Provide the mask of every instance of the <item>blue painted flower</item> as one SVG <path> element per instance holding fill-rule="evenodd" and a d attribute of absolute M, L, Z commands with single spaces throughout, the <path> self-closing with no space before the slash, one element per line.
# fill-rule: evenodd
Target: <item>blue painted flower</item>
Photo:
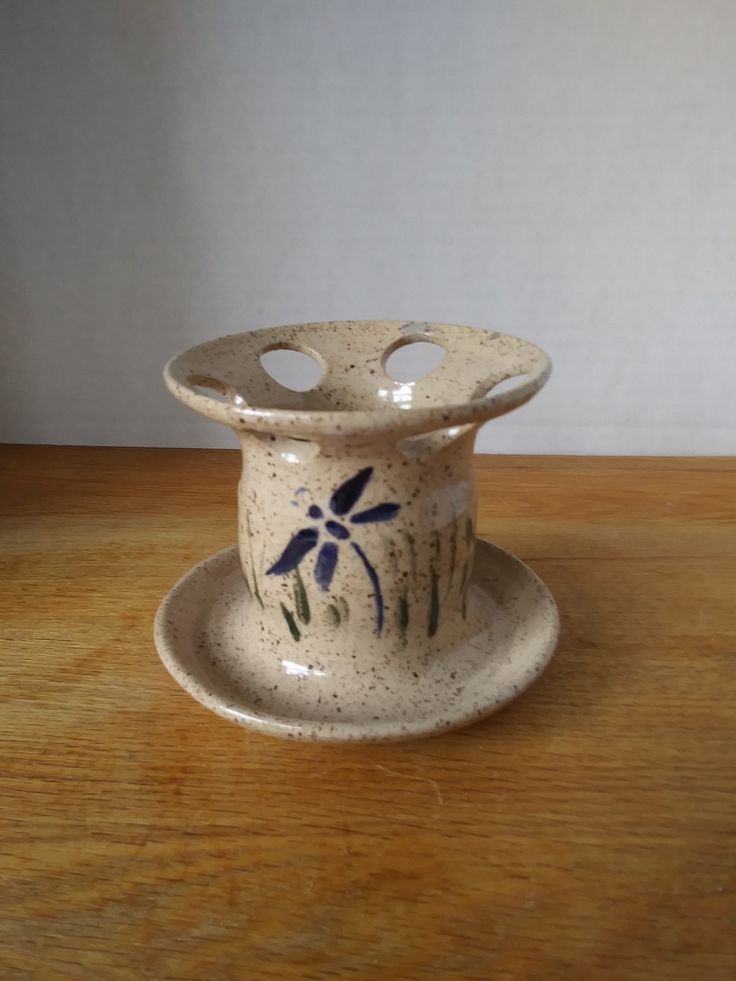
<path fill-rule="evenodd" d="M 325 517 L 322 508 L 313 503 L 308 510 L 308 516 L 315 521 L 324 521 L 322 528 L 334 541 L 329 538 L 323 542 L 318 553 L 314 571 L 315 580 L 323 591 L 328 591 L 337 566 L 339 541 L 350 541 L 350 545 L 362 562 L 374 591 L 376 607 L 376 629 L 380 636 L 384 617 L 384 605 L 378 575 L 359 544 L 351 538 L 351 532 L 343 521 L 353 525 L 361 525 L 392 520 L 400 510 L 400 505 L 395 503 L 383 503 L 359 512 L 350 514 L 360 498 L 373 473 L 372 466 L 361 470 L 338 487 L 330 498 L 329 509 L 335 517 Z M 321 531 L 319 525 L 300 529 L 289 541 L 280 557 L 267 571 L 266 575 L 281 575 L 291 572 L 320 541 Z"/>

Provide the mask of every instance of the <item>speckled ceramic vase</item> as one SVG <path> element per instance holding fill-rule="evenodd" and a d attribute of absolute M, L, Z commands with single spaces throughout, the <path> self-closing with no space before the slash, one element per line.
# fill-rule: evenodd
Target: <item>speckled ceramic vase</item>
<path fill-rule="evenodd" d="M 256 717 L 261 709 L 271 718 L 304 718 L 307 701 L 315 722 L 399 719 L 411 688 L 484 628 L 483 615 L 469 604 L 475 545 L 472 452 L 478 426 L 525 403 L 544 383 L 551 369 L 546 355 L 530 343 L 494 332 L 434 323 L 362 321 L 315 323 L 236 334 L 199 345 L 174 358 L 165 369 L 166 386 L 188 407 L 233 429 L 240 440 L 244 461 L 239 488 L 239 555 L 245 600 L 222 616 L 223 679 L 212 701 L 227 699 L 227 685 L 248 689 Z M 264 353 L 282 349 L 304 352 L 319 362 L 322 377 L 309 391 L 294 391 L 276 382 L 260 363 Z M 393 351 L 419 341 L 437 344 L 445 353 L 440 365 L 416 382 L 398 382 L 385 367 Z M 493 389 L 512 378 L 518 382 L 498 395 Z"/>

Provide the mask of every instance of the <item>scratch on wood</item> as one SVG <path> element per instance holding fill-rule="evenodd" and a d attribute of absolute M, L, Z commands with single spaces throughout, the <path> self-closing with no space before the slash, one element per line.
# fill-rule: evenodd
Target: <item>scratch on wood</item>
<path fill-rule="evenodd" d="M 436 781 L 430 778 L 412 774 L 399 773 L 373 761 L 370 761 L 374 767 L 396 777 L 402 777 L 406 779 L 417 780 L 428 783 L 433 789 L 438 803 L 444 806 L 444 800 L 442 794 Z"/>

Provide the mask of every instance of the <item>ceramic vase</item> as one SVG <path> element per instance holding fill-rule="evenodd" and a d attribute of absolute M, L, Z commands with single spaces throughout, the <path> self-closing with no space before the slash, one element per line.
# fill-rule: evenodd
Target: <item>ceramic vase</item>
<path fill-rule="evenodd" d="M 421 712 L 422 683 L 487 628 L 487 613 L 469 602 L 476 546 L 473 447 L 479 425 L 523 404 L 541 388 L 551 371 L 548 357 L 534 345 L 510 336 L 469 327 L 397 321 L 308 323 L 232 335 L 196 346 L 171 360 L 164 371 L 167 386 L 186 406 L 233 429 L 243 452 L 238 496 L 239 526 L 238 554 L 244 594 L 237 613 L 230 610 L 220 643 L 229 649 L 224 696 L 232 686 L 249 689 L 253 713 L 288 720 L 304 716 L 306 705 L 323 728 L 389 720 L 399 727 L 401 712 Z M 273 350 L 303 351 L 318 363 L 322 376 L 308 391 L 296 391 L 277 383 L 260 359 Z M 399 382 L 390 373 L 390 358 L 399 348 L 419 342 L 437 344 L 444 356 L 440 364 L 420 380 Z"/>

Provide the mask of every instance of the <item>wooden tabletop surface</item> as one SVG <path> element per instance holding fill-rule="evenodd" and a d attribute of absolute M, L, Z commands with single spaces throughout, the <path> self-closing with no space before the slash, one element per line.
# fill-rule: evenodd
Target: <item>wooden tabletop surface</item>
<path fill-rule="evenodd" d="M 560 648 L 541 680 L 506 711 L 463 731 L 412 744 L 340 747 L 280 742 L 231 726 L 190 699 L 161 667 L 152 642 L 151 623 L 160 598 L 193 563 L 235 541 L 238 456 L 234 451 L 5 447 L 0 449 L 3 583 L 0 593 L 2 648 L 0 724 L 0 978 L 23 979 L 407 979 L 686 981 L 736 978 L 736 461 L 726 459 L 478 458 L 479 534 L 517 553 L 543 577 L 558 601 L 563 624 Z"/>

